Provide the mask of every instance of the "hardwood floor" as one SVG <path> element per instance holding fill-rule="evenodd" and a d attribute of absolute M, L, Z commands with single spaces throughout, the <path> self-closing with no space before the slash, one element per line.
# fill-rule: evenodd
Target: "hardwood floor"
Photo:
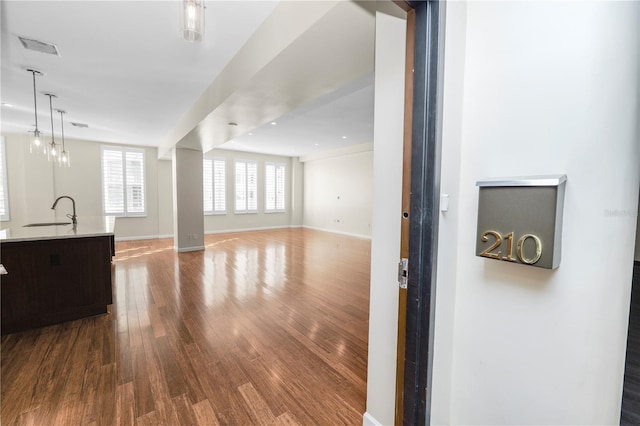
<path fill-rule="evenodd" d="M 624 426 L 640 424 L 640 263 L 635 261 L 634 269 L 631 298 L 625 366 L 623 393 L 622 400 L 620 425 Z"/>
<path fill-rule="evenodd" d="M 304 229 L 288 229 L 206 236 L 206 251 L 176 254 L 172 247 L 173 240 L 151 240 L 117 243 L 114 264 L 114 301 L 109 314 L 1 337 L 1 424 L 60 425 L 256 425 L 271 424 L 294 425 L 360 425 L 365 407 L 368 326 L 370 241 Z"/>

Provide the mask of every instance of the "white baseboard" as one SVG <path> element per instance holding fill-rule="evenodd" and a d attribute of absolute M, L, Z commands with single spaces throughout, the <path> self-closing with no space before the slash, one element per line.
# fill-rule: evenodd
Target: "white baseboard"
<path fill-rule="evenodd" d="M 372 415 L 367 412 L 365 412 L 363 416 L 363 426 L 384 426 L 384 425 L 376 420 Z"/>
<path fill-rule="evenodd" d="M 174 246 L 175 251 L 180 253 L 184 252 L 201 251 L 205 250 L 205 246 L 187 247 L 179 248 Z"/>
<path fill-rule="evenodd" d="M 245 232 L 266 230 L 287 229 L 296 229 L 305 228 L 324 232 L 328 232 L 338 234 L 365 239 L 371 239 L 371 235 L 366 235 L 347 232 L 303 225 L 286 225 L 282 226 L 261 227 L 249 228 L 228 229 L 204 231 L 205 235 L 220 234 L 228 233 Z M 174 238 L 174 234 L 168 234 L 166 235 L 154 235 L 140 236 L 118 237 L 114 238 L 116 242 L 157 239 Z M 191 251 L 200 250 L 202 249 L 197 247 L 192 250 L 179 250 L 182 251 Z"/>
<path fill-rule="evenodd" d="M 143 236 L 121 237 L 116 237 L 115 240 L 116 242 L 125 241 L 146 240 L 164 238 L 173 238 L 173 235 L 148 235 L 147 236 Z"/>
<path fill-rule="evenodd" d="M 332 233 L 344 235 L 358 238 L 367 239 L 371 240 L 371 236 L 369 235 L 358 234 L 354 233 L 346 232 L 330 229 L 315 227 L 308 226 L 303 224 L 303 228 Z"/>
<path fill-rule="evenodd" d="M 209 231 L 205 231 L 205 235 L 230 233 L 241 232 L 257 231 L 266 230 L 287 229 L 295 227 L 293 226 L 285 225 L 283 226 L 260 227 L 252 228 L 226 229 L 217 230 Z"/>

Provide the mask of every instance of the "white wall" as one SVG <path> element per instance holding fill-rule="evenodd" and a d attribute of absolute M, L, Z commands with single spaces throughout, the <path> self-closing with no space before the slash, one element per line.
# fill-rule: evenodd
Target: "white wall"
<path fill-rule="evenodd" d="M 437 293 L 433 401 L 436 424 L 617 424 L 619 420 L 636 221 L 635 214 L 609 215 L 607 211 L 637 212 L 638 208 L 639 156 L 638 101 L 640 2 L 468 2 L 465 10 L 447 14 L 447 28 L 454 30 L 445 47 L 446 78 L 454 80 L 445 90 L 445 120 L 442 171 L 455 170 L 442 176 L 441 190 L 452 195 L 451 211 L 441 216 Z M 475 257 L 475 248 L 478 190 L 474 183 L 481 178 L 562 173 L 568 176 L 565 199 L 562 261 L 559 268 L 553 271 Z M 436 377 L 441 368 L 451 378 Z"/>
<path fill-rule="evenodd" d="M 452 364 L 454 343 L 453 329 L 455 313 L 456 282 L 459 268 L 463 268 L 465 264 L 458 260 L 457 245 L 450 242 L 457 240 L 461 213 L 458 192 L 460 185 L 460 156 L 462 139 L 463 97 L 464 89 L 466 20 L 466 3 L 462 1 L 446 3 L 445 48 L 442 143 L 441 193 L 450 195 L 449 211 L 440 213 L 438 250 L 437 277 L 434 342 L 434 366 L 432 378 L 431 409 L 431 423 L 435 425 L 450 424 Z M 468 216 L 464 220 L 470 220 Z"/>
<path fill-rule="evenodd" d="M 171 237 L 173 234 L 173 207 L 172 176 L 172 162 L 168 160 L 159 160 L 157 165 L 158 175 L 157 183 L 158 193 L 158 235 L 161 237 Z"/>
<path fill-rule="evenodd" d="M 201 151 L 181 148 L 173 148 L 172 153 L 173 211 L 174 249 L 179 252 L 204 250 L 203 189 L 203 157 Z"/>
<path fill-rule="evenodd" d="M 33 222 L 46 221 L 63 218 L 72 209 L 63 200 L 54 213 L 50 208 L 56 197 L 62 195 L 70 195 L 76 200 L 78 217 L 102 215 L 101 158 L 100 143 L 88 141 L 66 139 L 66 144 L 71 154 L 71 168 L 54 167 L 44 156 L 37 156 L 29 153 L 29 135 L 4 134 L 6 141 L 7 168 L 11 220 L 1 222 L 0 227 L 8 228 Z M 227 201 L 229 208 L 226 215 L 204 217 L 205 233 L 302 225 L 303 195 L 303 165 L 297 159 L 225 150 L 213 150 L 205 155 L 211 157 L 222 157 L 227 159 Z M 165 237 L 173 237 L 173 218 L 172 166 L 171 161 L 157 159 L 157 149 L 145 147 L 147 217 L 118 218 L 116 225 L 116 239 L 129 239 Z M 233 214 L 233 160 L 237 159 L 257 160 L 259 177 L 259 214 Z M 284 162 L 287 166 L 287 182 L 289 193 L 287 194 L 286 213 L 264 213 L 264 162 Z"/>
<path fill-rule="evenodd" d="M 71 155 L 71 168 L 60 168 L 47 161 L 46 156 L 30 154 L 29 149 L 29 139 L 27 134 L 5 134 L 11 220 L 2 222 L 1 227 L 7 228 L 55 218 L 63 219 L 64 215 L 71 212 L 71 205 L 61 201 L 55 212 L 49 209 L 57 196 L 68 195 L 76 200 L 78 220 L 85 216 L 102 216 L 101 158 L 100 143 L 79 140 L 67 139 L 65 143 Z M 145 148 L 145 155 L 147 190 L 147 217 L 119 218 L 116 227 L 116 237 L 157 236 L 161 212 L 158 207 L 158 164 L 156 148 Z"/>
<path fill-rule="evenodd" d="M 213 158 L 224 158 L 226 162 L 227 193 L 226 198 L 227 213 L 222 215 L 206 215 L 204 220 L 205 228 L 205 233 L 213 233 L 249 229 L 260 229 L 295 226 L 301 224 L 298 218 L 295 223 L 294 218 L 301 216 L 301 212 L 293 212 L 292 206 L 303 204 L 298 198 L 302 197 L 301 190 L 302 186 L 301 177 L 302 173 L 300 164 L 293 158 L 218 149 L 214 149 L 206 153 L 204 157 Z M 235 198 L 234 192 L 235 172 L 235 160 L 245 160 L 256 161 L 258 168 L 258 213 L 234 214 Z M 265 191 L 264 175 L 266 162 L 282 163 L 286 164 L 285 183 L 287 190 L 285 202 L 285 212 L 269 213 L 264 213 Z M 292 173 L 294 164 L 296 168 L 296 173 Z"/>
<path fill-rule="evenodd" d="M 406 20 L 376 12 L 374 139 L 373 164 L 373 200 L 369 329 L 367 392 L 366 412 L 362 424 L 375 424 L 392 425 L 394 421 L 399 287 L 397 280 L 397 265 L 400 255 L 400 225 L 402 210 L 402 166 L 404 115 L 404 85 Z"/>
<path fill-rule="evenodd" d="M 372 200 L 373 186 L 373 151 L 367 151 L 358 153 L 336 156 L 304 162 L 304 210 L 303 225 L 307 227 L 362 237 L 371 237 Z"/>

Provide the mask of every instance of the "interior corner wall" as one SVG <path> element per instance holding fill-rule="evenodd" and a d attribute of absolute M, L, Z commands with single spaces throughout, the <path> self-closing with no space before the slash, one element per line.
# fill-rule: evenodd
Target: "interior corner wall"
<path fill-rule="evenodd" d="M 56 197 L 67 194 L 76 200 L 78 220 L 85 216 L 102 216 L 101 160 L 100 143 L 81 140 L 69 139 L 65 141 L 71 155 L 71 168 L 60 168 L 48 162 L 46 156 L 29 153 L 29 135 L 13 134 L 5 134 L 9 195 L 10 221 L 5 221 L 0 225 L 4 228 L 19 226 L 32 222 L 64 219 L 71 207 L 61 203 L 54 213 L 50 208 Z M 157 237 L 159 220 L 164 213 L 159 210 L 158 193 L 160 189 L 158 185 L 161 175 L 158 169 L 157 149 L 146 147 L 145 152 L 145 160 L 147 185 L 146 189 L 147 215 L 143 217 L 118 218 L 115 231 L 116 238 L 124 238 Z"/>
<path fill-rule="evenodd" d="M 374 135 L 373 168 L 373 199 L 371 261 L 367 391 L 366 412 L 363 418 L 363 424 L 372 424 L 372 419 L 383 425 L 394 425 L 399 291 L 397 280 L 397 265 L 400 254 L 400 229 L 402 214 L 402 186 L 404 115 L 404 93 L 406 20 L 377 12 L 376 17 Z"/>
<path fill-rule="evenodd" d="M 303 226 L 310 228 L 367 238 L 371 237 L 372 200 L 373 186 L 373 151 L 359 153 L 308 161 L 304 162 L 304 191 Z"/>
<path fill-rule="evenodd" d="M 465 26 L 464 60 L 456 59 L 465 72 L 459 122 L 462 132 L 458 146 L 443 146 L 442 170 L 459 168 L 459 175 L 441 186 L 453 200 L 449 213 L 458 215 L 456 221 L 441 220 L 438 252 L 454 255 L 438 263 L 437 290 L 455 286 L 448 299 L 436 298 L 436 311 L 453 310 L 454 314 L 435 322 L 435 337 L 446 333 L 451 343 L 451 381 L 443 407 L 435 407 L 450 415 L 447 424 L 619 424 L 636 228 L 640 177 L 638 121 L 640 14 L 638 1 L 616 2 L 467 2 L 463 21 L 457 13 L 447 16 L 447 26 Z M 567 174 L 562 241 L 562 259 L 558 269 L 550 270 L 475 257 L 478 192 L 475 182 L 485 178 L 553 174 Z M 445 57 L 457 56 L 456 47 L 445 41 Z M 433 370 L 440 368 L 436 345 Z M 449 273 L 454 281 L 443 281 L 441 273 Z M 451 92 L 445 93 L 445 113 Z"/>

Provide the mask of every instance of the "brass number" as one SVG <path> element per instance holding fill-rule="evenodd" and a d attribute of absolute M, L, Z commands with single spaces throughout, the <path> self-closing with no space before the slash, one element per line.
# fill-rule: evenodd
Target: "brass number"
<path fill-rule="evenodd" d="M 539 261 L 542 253 L 542 245 L 540 239 L 536 236 L 532 234 L 525 234 L 518 240 L 517 245 L 517 250 L 516 250 L 518 258 L 522 263 L 529 264 L 534 264 Z M 534 240 L 536 248 L 535 256 L 530 259 L 526 258 L 523 253 L 523 246 L 525 242 L 529 238 Z"/>
<path fill-rule="evenodd" d="M 514 232 L 511 232 L 505 235 L 504 238 L 507 242 L 507 249 L 506 256 L 501 257 L 501 251 L 499 249 L 503 240 L 503 236 L 498 231 L 489 230 L 482 233 L 481 238 L 483 242 L 489 242 L 489 236 L 494 238 L 495 240 L 489 247 L 480 253 L 480 256 L 489 258 L 515 262 L 519 259 L 521 263 L 532 265 L 536 263 L 540 260 L 542 253 L 542 243 L 538 236 L 531 234 L 525 234 L 517 241 L 516 250 L 517 259 L 513 257 L 513 248 Z M 528 259 L 523 252 L 523 247 L 527 239 L 532 239 L 535 244 L 535 255 Z"/>
<path fill-rule="evenodd" d="M 486 231 L 482 234 L 481 238 L 484 243 L 488 241 L 487 235 L 492 235 L 495 239 L 494 243 L 488 248 L 481 253 L 480 256 L 496 259 L 500 259 L 501 253 L 499 250 L 497 253 L 490 253 L 495 249 L 499 247 L 502 243 L 502 237 L 499 232 L 493 231 Z"/>
<path fill-rule="evenodd" d="M 507 255 L 501 259 L 514 262 L 517 260 L 513 257 L 513 242 L 514 234 L 515 233 L 511 232 L 505 236 L 505 238 L 508 242 L 507 249 Z"/>

